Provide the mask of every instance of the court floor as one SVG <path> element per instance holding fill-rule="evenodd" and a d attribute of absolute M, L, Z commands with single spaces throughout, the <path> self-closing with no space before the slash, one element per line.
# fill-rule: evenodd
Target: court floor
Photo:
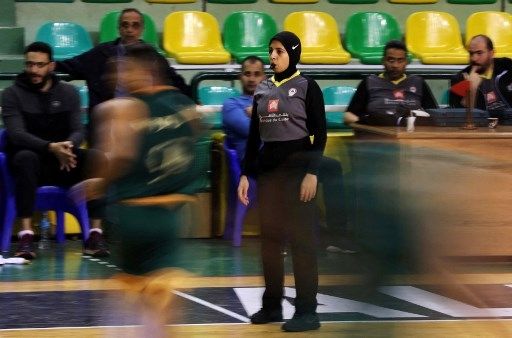
<path fill-rule="evenodd" d="M 322 324 L 321 330 L 304 333 L 282 333 L 279 323 L 255 326 L 248 323 L 248 316 L 259 309 L 263 283 L 259 261 L 259 240 L 255 238 L 244 239 L 243 247 L 233 249 L 228 242 L 217 239 L 200 240 L 196 239 L 183 240 L 183 253 L 178 265 L 192 273 L 185 286 L 170 291 L 176 297 L 171 310 L 174 314 L 168 323 L 169 337 L 407 337 L 512 337 L 512 262 L 459 262 L 452 265 L 449 274 L 451 281 L 449 286 L 445 285 L 446 279 L 435 273 L 397 273 L 382 281 L 376 289 L 370 288 L 366 282 L 365 268 L 358 254 L 353 255 L 319 252 L 319 277 L 318 311 Z M 117 285 L 111 278 L 120 271 L 111 259 L 102 260 L 81 256 L 81 242 L 69 240 L 65 244 L 39 253 L 39 258 L 29 265 L 5 265 L 0 267 L 0 337 L 137 337 L 141 320 L 135 311 L 125 308 L 117 295 Z M 284 318 L 293 316 L 293 302 L 295 295 L 290 259 L 287 255 L 286 262 L 285 299 L 283 303 Z"/>

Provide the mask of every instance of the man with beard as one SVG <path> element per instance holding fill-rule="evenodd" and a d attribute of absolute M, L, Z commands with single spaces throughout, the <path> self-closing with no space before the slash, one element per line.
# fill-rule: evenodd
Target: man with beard
<path fill-rule="evenodd" d="M 103 156 L 97 151 L 80 149 L 79 147 L 83 139 L 83 128 L 80 121 L 79 95 L 74 86 L 60 81 L 53 73 L 55 66 L 51 47 L 44 42 L 34 42 L 25 48 L 25 71 L 16 78 L 15 83 L 4 91 L 2 97 L 2 116 L 7 133 L 6 155 L 14 180 L 17 215 L 20 219 L 22 230 L 18 233 L 19 243 L 15 256 L 32 259 L 36 256 L 33 247 L 32 218 L 34 211 L 37 186 L 50 185 L 68 187 L 84 179 L 88 173 L 85 164 L 87 160 L 102 164 Z M 92 200 L 88 205 L 92 228 L 83 253 L 94 256 L 105 256 L 109 254 L 102 237 L 101 220 L 103 213 L 102 202 Z"/>
<path fill-rule="evenodd" d="M 489 37 L 484 35 L 476 35 L 471 40 L 468 49 L 470 56 L 470 65 L 455 75 L 451 80 L 452 85 L 466 79 L 470 81 L 470 86 L 473 90 L 476 96 L 475 103 L 475 108 L 486 110 L 493 116 L 499 117 L 503 110 L 512 108 L 512 60 L 508 58 L 495 58 L 493 43 Z M 453 107 L 463 107 L 467 106 L 467 100 L 466 96 L 462 97 L 450 91 L 450 105 Z"/>
<path fill-rule="evenodd" d="M 393 40 L 385 44 L 382 62 L 385 71 L 378 75 L 370 75 L 361 81 L 346 111 L 344 118 L 346 125 L 355 122 L 377 125 L 396 125 L 401 123 L 403 115 L 414 109 L 423 109 L 438 108 L 437 103 L 429 87 L 422 77 L 414 75 L 405 75 L 407 63 L 407 48 L 401 41 Z"/>

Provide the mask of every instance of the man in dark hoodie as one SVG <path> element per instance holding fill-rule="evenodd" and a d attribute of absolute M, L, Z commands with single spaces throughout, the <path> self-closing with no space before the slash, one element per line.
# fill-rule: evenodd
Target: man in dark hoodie
<path fill-rule="evenodd" d="M 143 42 L 141 36 L 144 30 L 144 16 L 140 11 L 134 8 L 128 8 L 121 11 L 118 24 L 119 38 L 113 41 L 102 43 L 88 51 L 72 58 L 62 61 L 56 61 L 56 71 L 69 74 L 73 79 L 86 81 L 89 93 L 89 129 L 88 141 L 94 144 L 94 126 L 95 122 L 91 114 L 95 106 L 110 99 L 127 95 L 127 91 L 120 86 L 117 81 L 117 61 L 125 55 L 126 46 Z M 190 89 L 183 79 L 172 67 L 168 67 L 166 76 L 171 80 L 169 84 L 175 86 L 186 95 L 190 97 Z"/>
<path fill-rule="evenodd" d="M 470 56 L 470 65 L 452 77 L 451 84 L 453 85 L 465 79 L 469 80 L 475 94 L 475 108 L 489 111 L 491 116 L 500 117 L 502 112 L 506 109 L 512 108 L 512 60 L 508 58 L 494 58 L 494 48 L 492 40 L 487 35 L 476 35 L 471 39 L 468 49 Z M 450 92 L 450 105 L 453 107 L 463 107 L 467 106 L 467 99 L 454 93 Z"/>
<path fill-rule="evenodd" d="M 14 180 L 17 215 L 20 219 L 22 229 L 18 234 L 20 241 L 15 255 L 28 259 L 35 258 L 33 243 L 34 233 L 32 229 L 32 222 L 37 186 L 44 185 L 70 186 L 85 178 L 88 173 L 85 167 L 86 158 L 100 164 L 104 157 L 98 152 L 78 148 L 83 140 L 83 128 L 80 121 L 79 95 L 74 86 L 60 81 L 53 73 L 55 66 L 50 45 L 42 42 L 34 42 L 25 48 L 25 71 L 16 78 L 15 83 L 4 91 L 2 97 L 2 116 L 7 133 L 7 143 L 6 148 L 7 158 Z M 109 254 L 103 239 L 101 227 L 101 220 L 103 213 L 102 202 L 94 201 L 88 204 L 92 228 L 84 249 L 84 254 L 96 256 L 105 256 Z"/>

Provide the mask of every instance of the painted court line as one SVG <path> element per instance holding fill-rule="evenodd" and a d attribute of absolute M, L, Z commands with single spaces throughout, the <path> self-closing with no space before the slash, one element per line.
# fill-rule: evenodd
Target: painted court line
<path fill-rule="evenodd" d="M 195 302 L 220 312 L 234 318 L 247 323 L 250 322 L 249 318 L 243 316 L 236 313 L 223 308 L 211 303 L 198 298 L 176 290 L 171 291 L 177 295 Z"/>

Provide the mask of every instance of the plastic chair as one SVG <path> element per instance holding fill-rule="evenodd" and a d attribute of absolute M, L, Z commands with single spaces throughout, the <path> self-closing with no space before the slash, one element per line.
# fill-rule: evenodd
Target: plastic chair
<path fill-rule="evenodd" d="M 277 33 L 277 27 L 276 23 L 272 17 L 266 13 L 251 11 L 232 12 L 227 18 L 224 23 L 223 30 L 224 46 L 233 56 L 239 64 L 246 57 L 252 55 L 258 56 L 267 63 L 269 62 L 268 53 L 268 44 L 271 37 Z"/>
<path fill-rule="evenodd" d="M 448 3 L 455 4 L 472 4 L 476 5 L 485 4 L 491 4 L 496 3 L 496 0 L 447 0 Z"/>
<path fill-rule="evenodd" d="M 321 89 L 323 93 L 324 99 L 324 103 L 327 105 L 348 105 L 350 101 L 356 90 L 356 88 L 348 86 L 332 86 Z M 331 129 L 335 129 L 348 128 L 343 121 L 344 111 L 339 111 L 337 112 L 326 112 L 327 128 Z"/>
<path fill-rule="evenodd" d="M 239 96 L 241 95 L 240 91 L 233 87 L 211 86 L 199 88 L 198 95 L 198 99 L 201 104 L 206 105 L 222 105 L 227 98 Z M 212 129 L 222 129 L 222 113 L 219 111 L 212 114 L 207 115 L 204 119 L 205 123 L 211 126 Z"/>
<path fill-rule="evenodd" d="M 258 1 L 256 0 L 207 0 L 208 3 L 212 3 L 227 4 L 242 4 L 255 3 Z"/>
<path fill-rule="evenodd" d="M 56 212 L 56 241 L 61 244 L 65 239 L 65 222 L 64 213 L 69 213 L 76 217 L 81 227 L 84 244 L 89 235 L 89 222 L 87 209 L 85 200 L 80 202 L 76 202 L 69 193 L 68 189 L 55 186 L 42 186 L 37 189 L 35 209 L 43 212 L 53 210 Z M 2 252 L 8 252 L 10 246 L 13 226 L 16 216 L 15 194 L 14 189 L 14 182 L 9 172 L 8 168 L 6 155 L 4 152 L 7 134 L 5 130 L 0 130 L 0 187 L 1 203 L 0 210 L 2 217 L 1 223 L 2 229 L 1 248 Z"/>
<path fill-rule="evenodd" d="M 228 199 L 224 235 L 224 239 L 231 240 L 233 246 L 239 247 L 241 245 L 243 225 L 244 218 L 249 208 L 253 206 L 256 200 L 256 182 L 253 178 L 249 177 L 249 204 L 247 207 L 239 201 L 237 193 L 238 186 L 241 173 L 240 161 L 235 150 L 229 147 L 229 145 L 225 142 L 223 146 L 224 148 L 224 152 L 228 167 L 228 182 L 229 186 L 228 191 Z"/>
<path fill-rule="evenodd" d="M 391 40 L 400 40 L 402 37 L 399 24 L 394 17 L 387 13 L 379 12 L 358 12 L 350 16 L 347 22 L 344 37 L 347 50 L 355 57 L 359 58 L 362 64 L 381 64 L 383 55 L 383 50 L 386 43 Z"/>
<path fill-rule="evenodd" d="M 439 1 L 437 0 L 387 0 L 391 3 L 396 4 L 431 4 L 436 3 Z"/>
<path fill-rule="evenodd" d="M 292 4 L 307 4 L 316 3 L 320 0 L 269 0 L 274 3 Z"/>
<path fill-rule="evenodd" d="M 131 0 L 82 0 L 82 2 L 89 3 L 128 3 L 133 1 Z"/>
<path fill-rule="evenodd" d="M 115 40 L 119 37 L 118 22 L 121 11 L 113 11 L 105 14 L 101 20 L 99 31 L 99 42 L 101 43 Z M 153 19 L 147 14 L 143 13 L 144 21 L 144 30 L 142 34 L 142 40 L 151 45 L 155 47 L 160 53 L 165 53 L 161 50 L 157 31 L 155 23 Z"/>
<path fill-rule="evenodd" d="M 512 17 L 509 13 L 492 11 L 488 11 L 484 12 L 477 12 L 469 16 L 466 22 L 466 46 L 468 46 L 472 37 L 479 34 L 483 34 L 489 36 L 493 42 L 496 57 L 512 57 Z"/>
<path fill-rule="evenodd" d="M 306 64 L 345 64 L 349 62 L 351 58 L 350 54 L 343 49 L 336 21 L 332 16 L 323 12 L 305 11 L 291 13 L 284 19 L 284 30 L 292 31 L 300 38 L 302 45 L 302 50 L 300 62 Z"/>
<path fill-rule="evenodd" d="M 36 40 L 45 42 L 52 46 L 54 57 L 56 61 L 67 59 L 83 53 L 91 49 L 93 46 L 89 33 L 81 26 L 75 23 L 69 22 L 47 22 L 40 27 L 36 35 Z"/>
<path fill-rule="evenodd" d="M 426 11 L 412 13 L 406 20 L 406 43 L 408 50 L 425 64 L 467 64 L 469 61 L 469 54 L 463 46 L 458 22 L 453 15 L 444 12 Z"/>
<path fill-rule="evenodd" d="M 371 4 L 376 3 L 380 0 L 329 0 L 330 3 L 339 4 Z"/>
<path fill-rule="evenodd" d="M 151 3 L 169 4 L 187 3 L 193 3 L 197 1 L 195 0 L 146 0 L 146 2 Z"/>
<path fill-rule="evenodd" d="M 227 63 L 231 60 L 231 56 L 224 48 L 221 41 L 221 36 L 218 24 L 216 18 L 209 13 L 196 11 L 178 11 L 170 14 L 164 19 L 163 40 L 164 50 L 178 62 L 188 64 L 216 64 Z"/>
<path fill-rule="evenodd" d="M 87 125 L 89 121 L 88 114 L 89 104 L 89 100 L 88 89 L 87 85 L 84 85 L 77 88 L 78 92 L 79 92 L 80 102 L 81 116 L 81 120 L 82 124 Z"/>

